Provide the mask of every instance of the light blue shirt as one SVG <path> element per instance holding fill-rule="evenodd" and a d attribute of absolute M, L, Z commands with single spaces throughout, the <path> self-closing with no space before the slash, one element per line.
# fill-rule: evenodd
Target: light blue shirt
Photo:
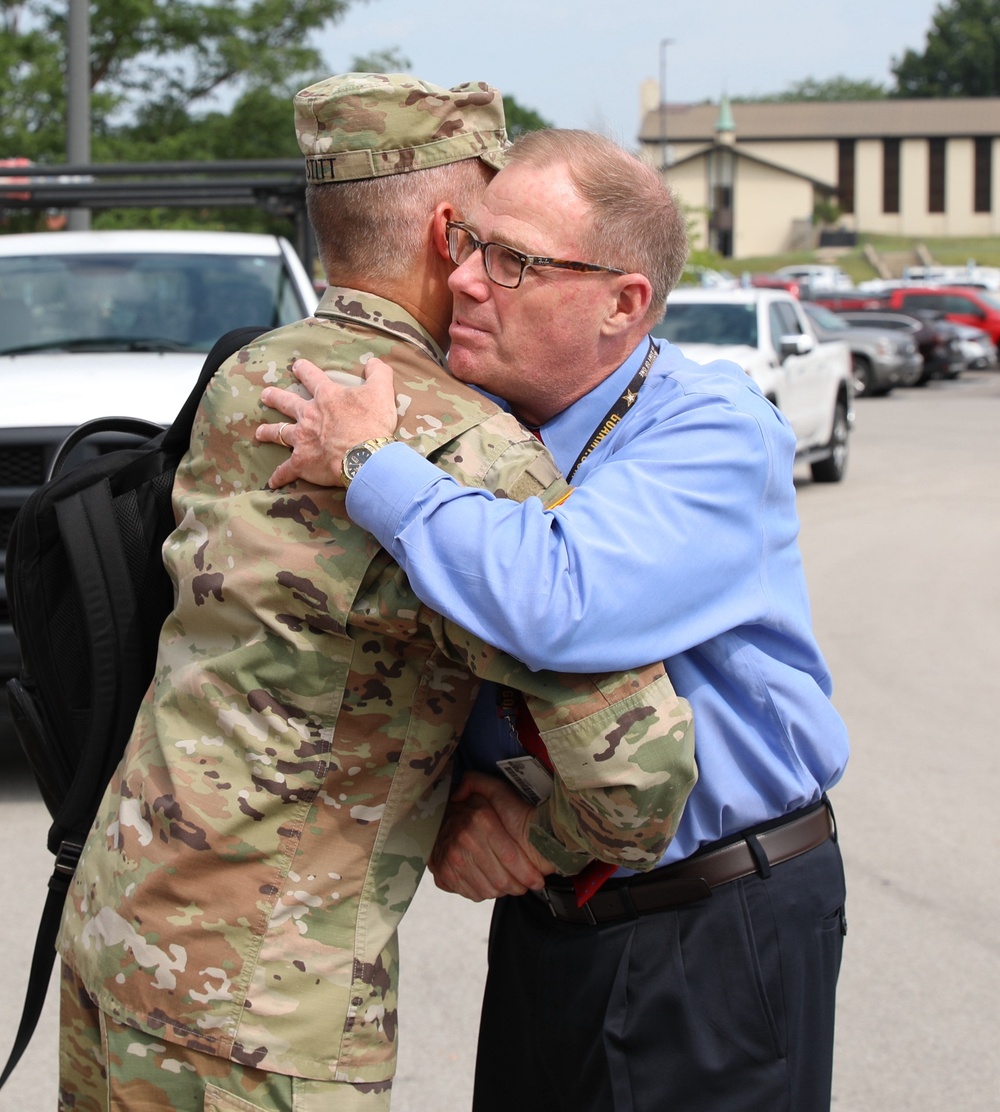
<path fill-rule="evenodd" d="M 522 504 L 463 487 L 404 445 L 389 445 L 366 463 L 348 491 L 347 506 L 353 520 L 375 535 L 405 570 L 417 594 L 433 608 L 535 668 L 580 671 L 619 670 L 662 658 L 675 687 L 693 705 L 699 778 L 663 862 L 686 857 L 702 845 L 813 803 L 841 777 L 849 752 L 844 724 L 830 702 L 831 678 L 814 638 L 800 551 L 793 479 L 794 437 L 786 422 L 741 369 L 727 361 L 696 365 L 665 341 L 634 406 L 577 470 L 572 496 L 552 511 L 533 498 Z M 637 370 L 648 348 L 645 340 L 614 374 L 541 428 L 543 439 L 566 474 Z M 469 763 L 489 768 L 510 740 L 494 729 L 481 731 L 467 744 Z M 491 693 L 485 691 L 476 722 L 495 721 Z"/>

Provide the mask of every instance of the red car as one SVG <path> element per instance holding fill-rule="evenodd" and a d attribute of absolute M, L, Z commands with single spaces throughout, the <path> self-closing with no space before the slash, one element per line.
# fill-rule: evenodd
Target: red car
<path fill-rule="evenodd" d="M 1000 295 L 979 288 L 961 287 L 911 287 L 890 290 L 883 303 L 885 308 L 907 313 L 926 311 L 942 314 L 947 320 L 976 327 L 986 331 L 995 343 L 1000 343 Z"/>
<path fill-rule="evenodd" d="M 769 288 L 784 289 L 797 299 L 801 299 L 801 292 L 800 283 L 796 280 L 774 274 L 762 273 L 754 273 L 749 276 L 749 286 L 756 288 Z"/>

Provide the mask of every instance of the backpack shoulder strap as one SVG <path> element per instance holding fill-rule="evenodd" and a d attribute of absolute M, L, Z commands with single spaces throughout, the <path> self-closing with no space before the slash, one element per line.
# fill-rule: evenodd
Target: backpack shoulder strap
<path fill-rule="evenodd" d="M 153 422 L 138 418 L 123 416 L 111 416 L 93 419 L 78 426 L 67 436 L 58 449 L 51 463 L 46 478 L 47 482 L 59 477 L 68 458 L 75 447 L 84 440 L 93 435 L 106 432 L 123 433 L 148 439 L 163 433 L 163 427 Z"/>
<path fill-rule="evenodd" d="M 60 877 L 58 883 L 54 883 L 55 877 L 49 883 L 49 888 L 36 937 L 25 1000 L 18 1028 L 10 1055 L 0 1077 L 0 1089 L 4 1085 L 18 1063 L 33 1035 L 42 1011 L 54 961 L 56 939 L 61 918 L 61 913 L 69 883 L 69 877 Z"/>

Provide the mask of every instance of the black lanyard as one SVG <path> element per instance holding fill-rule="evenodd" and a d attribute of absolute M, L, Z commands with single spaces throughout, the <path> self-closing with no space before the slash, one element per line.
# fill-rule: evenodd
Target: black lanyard
<path fill-rule="evenodd" d="M 614 404 L 599 424 L 589 443 L 580 454 L 566 477 L 567 482 L 570 482 L 581 464 L 608 434 L 629 410 L 635 401 L 642 386 L 659 352 L 650 337 L 648 350 L 642 364 L 621 396 Z"/>

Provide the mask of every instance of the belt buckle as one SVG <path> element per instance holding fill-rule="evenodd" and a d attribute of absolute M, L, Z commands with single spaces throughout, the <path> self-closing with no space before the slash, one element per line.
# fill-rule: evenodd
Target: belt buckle
<path fill-rule="evenodd" d="M 583 923 L 591 926 L 596 925 L 597 921 L 588 902 L 581 907 L 576 906 L 576 897 L 574 889 L 555 889 L 547 886 L 540 890 L 536 890 L 536 894 L 547 906 L 553 917 L 560 921 Z"/>

